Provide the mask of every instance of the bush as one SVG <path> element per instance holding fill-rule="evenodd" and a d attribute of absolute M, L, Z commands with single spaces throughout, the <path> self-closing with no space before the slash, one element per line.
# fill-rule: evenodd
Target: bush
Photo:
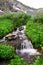
<path fill-rule="evenodd" d="M 35 20 L 34 18 L 35 22 L 41 22 L 43 25 L 43 13 L 42 12 L 40 13 L 41 12 L 37 13 L 35 17 L 34 16 Z"/>
<path fill-rule="evenodd" d="M 32 65 L 43 65 L 43 55 L 41 58 L 37 57 L 36 61 L 31 64 Z"/>
<path fill-rule="evenodd" d="M 11 60 L 8 65 L 27 65 L 27 63 L 28 62 L 24 61 L 24 59 L 19 57 L 20 56 L 14 55 L 14 60 Z"/>
<path fill-rule="evenodd" d="M 23 13 L 16 13 L 14 14 L 5 14 L 1 16 L 0 17 L 0 38 L 1 38 L 10 32 L 14 29 L 18 27 L 26 24 L 27 22 L 27 20 L 29 20 L 31 16 Z"/>
<path fill-rule="evenodd" d="M 0 18 L 0 38 L 1 38 L 13 30 L 13 24 L 11 20 L 7 19 L 3 19 L 1 20 Z"/>
<path fill-rule="evenodd" d="M 14 55 L 14 48 L 12 46 L 8 46 L 0 44 L 0 58 L 3 59 L 9 59 L 13 57 Z"/>
<path fill-rule="evenodd" d="M 17 15 L 17 13 L 13 15 L 13 18 L 14 26 L 18 27 L 26 24 L 28 20 L 29 20 L 31 16 L 23 13 L 20 14 L 19 12 Z"/>
<path fill-rule="evenodd" d="M 36 48 L 43 47 L 43 26 L 42 22 L 39 22 L 34 19 L 32 19 L 27 23 L 25 33 L 27 36 L 32 42 L 34 47 Z"/>
<path fill-rule="evenodd" d="M 0 17 L 0 19 L 4 18 L 5 19 L 9 19 L 13 21 L 14 25 L 14 27 L 19 27 L 17 26 L 25 25 L 30 18 L 31 16 L 24 13 L 15 13 L 11 14 L 5 14 L 1 16 L 3 17 Z"/>

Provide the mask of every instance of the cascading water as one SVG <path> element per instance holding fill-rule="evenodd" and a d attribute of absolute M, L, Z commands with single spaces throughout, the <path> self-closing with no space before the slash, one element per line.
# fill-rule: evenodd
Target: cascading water
<path fill-rule="evenodd" d="M 36 49 L 34 49 L 32 44 L 30 40 L 29 41 L 27 37 L 24 32 L 24 31 L 26 27 L 24 26 L 23 25 L 24 29 L 22 28 L 24 30 L 20 30 L 18 27 L 16 31 L 14 31 L 6 36 L 8 36 L 8 38 L 11 34 L 11 38 L 13 34 L 14 36 L 13 35 L 14 39 L 15 40 L 11 40 L 9 43 L 6 39 L 6 37 L 4 37 L 1 41 L 0 39 L 0 43 L 3 42 L 6 44 L 6 43 L 10 44 L 14 46 L 16 44 L 15 48 L 16 46 L 15 50 L 16 48 L 16 53 L 21 57 L 22 57 L 26 60 L 30 62 L 31 60 L 29 59 L 33 59 L 34 61 L 34 57 L 32 56 L 36 55 L 40 55 L 39 51 L 38 53 Z M 16 40 L 15 38 L 16 35 Z M 9 38 L 8 39 L 9 41 Z M 13 41 L 13 42 L 12 43 L 12 41 Z M 17 47 L 17 45 L 18 45 L 18 46 Z"/>
<path fill-rule="evenodd" d="M 23 48 L 20 49 L 29 49 L 33 48 L 32 43 L 31 45 L 31 41 L 28 41 L 27 39 L 22 42 L 24 43 L 21 43 L 21 47 Z"/>
<path fill-rule="evenodd" d="M 17 31 L 18 32 L 21 32 L 23 34 L 18 36 L 23 39 L 23 42 L 21 44 L 21 49 L 29 49 L 33 48 L 31 41 L 27 39 L 26 34 L 25 36 L 24 31 L 26 27 L 24 25 L 24 30 L 20 31 L 19 30 L 18 28 Z"/>
<path fill-rule="evenodd" d="M 33 46 L 30 40 L 29 41 L 27 37 L 24 33 L 24 31 L 26 27 L 24 25 L 24 30 L 20 31 L 22 34 L 23 35 L 19 35 L 21 39 L 22 37 L 23 41 L 21 44 L 20 49 L 18 48 L 16 48 L 16 53 L 20 56 L 25 55 L 23 54 L 35 55 L 37 54 L 38 56 L 39 52 L 37 52 L 37 50 L 33 48 Z M 18 30 L 19 32 L 19 29 Z"/>

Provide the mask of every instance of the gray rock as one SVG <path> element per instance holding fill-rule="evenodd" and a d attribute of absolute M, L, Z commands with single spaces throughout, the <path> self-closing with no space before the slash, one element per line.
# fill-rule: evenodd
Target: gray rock
<path fill-rule="evenodd" d="M 4 13 L 1 9 L 0 11 L 0 15 L 4 14 Z"/>
<path fill-rule="evenodd" d="M 18 36 L 18 35 L 13 34 L 9 34 L 7 35 L 6 35 L 5 39 L 8 40 L 14 40 L 19 37 Z"/>
<path fill-rule="evenodd" d="M 22 25 L 20 28 L 19 26 L 19 31 L 23 30 L 24 28 Z"/>
<path fill-rule="evenodd" d="M 4 36 L 1 40 L 0 38 L 0 43 L 1 43 L 5 42 L 5 38 Z"/>

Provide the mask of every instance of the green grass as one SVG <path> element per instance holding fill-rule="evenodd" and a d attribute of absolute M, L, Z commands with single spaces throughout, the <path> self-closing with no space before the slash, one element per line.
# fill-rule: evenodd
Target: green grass
<path fill-rule="evenodd" d="M 27 22 L 25 33 L 30 40 L 32 41 L 34 48 L 36 48 L 43 47 L 43 23 L 41 22 L 35 22 L 34 18 L 33 20 L 32 18 L 29 22 L 28 20 L 28 24 Z"/>
<path fill-rule="evenodd" d="M 12 13 L 14 14 L 5 14 L 1 16 L 0 17 L 0 38 L 2 38 L 3 37 L 16 28 L 26 24 L 28 20 L 29 20 L 31 16 L 24 13 L 14 13 L 16 14 Z"/>
<path fill-rule="evenodd" d="M 0 59 L 12 59 L 10 58 L 14 57 L 14 48 L 12 46 L 8 46 L 0 44 Z"/>
<path fill-rule="evenodd" d="M 1 16 L 3 17 L 0 17 L 0 19 L 4 18 L 5 19 L 9 19 L 13 21 L 14 25 L 14 27 L 18 27 L 26 24 L 27 22 L 31 17 L 30 15 L 23 13 L 15 13 L 11 14 L 5 14 Z"/>
<path fill-rule="evenodd" d="M 30 65 L 43 65 L 43 55 L 40 59 L 40 57 L 36 57 L 38 58 L 34 61 L 36 62 L 34 62 Z"/>
<path fill-rule="evenodd" d="M 7 60 L 8 60 L 9 64 L 8 62 L 8 65 L 27 65 L 27 63 L 24 59 L 19 57 L 19 56 L 15 54 L 14 49 L 12 46 L 8 46 L 0 44 L 0 59 Z M 13 59 L 13 60 L 12 61 L 12 59 Z"/>
<path fill-rule="evenodd" d="M 25 61 L 24 60 L 24 59 L 19 57 L 19 56 L 14 54 L 14 60 L 9 61 L 9 64 L 7 65 L 26 65 L 29 64 Z"/>
<path fill-rule="evenodd" d="M 7 19 L 0 19 L 0 38 L 1 38 L 13 30 L 13 24 L 11 20 Z"/>

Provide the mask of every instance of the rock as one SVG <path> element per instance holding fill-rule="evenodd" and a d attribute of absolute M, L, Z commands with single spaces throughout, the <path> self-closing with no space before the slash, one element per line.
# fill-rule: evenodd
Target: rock
<path fill-rule="evenodd" d="M 27 38 L 25 35 L 26 34 L 23 34 L 18 36 L 24 40 L 28 39 Z"/>
<path fill-rule="evenodd" d="M 19 31 L 23 30 L 24 28 L 22 25 L 20 28 L 19 26 Z"/>
<path fill-rule="evenodd" d="M 0 38 L 0 43 L 1 43 L 5 42 L 5 38 L 4 36 L 1 40 Z"/>
<path fill-rule="evenodd" d="M 22 41 L 22 39 L 16 38 L 15 40 L 7 41 L 6 44 L 9 45 L 13 46 L 14 47 L 19 47 L 21 45 Z"/>
<path fill-rule="evenodd" d="M 4 14 L 4 13 L 1 9 L 0 11 L 0 15 Z"/>
<path fill-rule="evenodd" d="M 20 31 L 16 34 L 19 35 L 23 35 Z"/>
<path fill-rule="evenodd" d="M 14 40 L 20 36 L 13 34 L 9 34 L 7 35 L 6 35 L 5 39 L 8 40 Z"/>

